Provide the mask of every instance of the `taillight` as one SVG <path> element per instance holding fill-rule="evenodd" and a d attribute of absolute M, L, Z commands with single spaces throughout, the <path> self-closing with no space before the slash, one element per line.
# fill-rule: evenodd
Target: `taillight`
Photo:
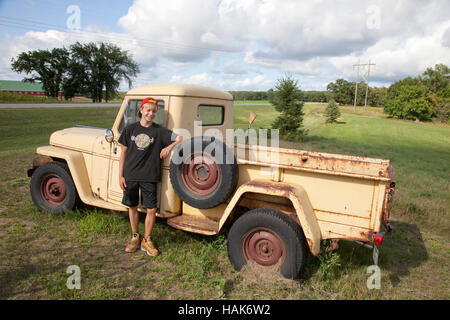
<path fill-rule="evenodd" d="M 374 244 L 378 245 L 382 245 L 382 244 L 384 241 L 385 236 L 384 232 L 379 232 L 381 233 L 377 233 L 374 238 Z"/>

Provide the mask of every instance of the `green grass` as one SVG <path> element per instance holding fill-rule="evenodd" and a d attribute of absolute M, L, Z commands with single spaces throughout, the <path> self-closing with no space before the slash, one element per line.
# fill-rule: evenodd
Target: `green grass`
<path fill-rule="evenodd" d="M 10 92 L 0 92 L 0 104 L 57 104 L 68 103 L 66 104 L 75 103 L 92 103 L 92 99 L 84 97 L 73 97 L 72 101 L 50 97 L 40 96 L 36 96 L 25 94 L 16 93 Z M 107 102 L 109 103 L 121 103 L 123 99 L 117 97 Z"/>
<path fill-rule="evenodd" d="M 53 108 L 31 109 L 3 109 L 0 113 L 0 135 L 2 138 L 0 141 L 0 152 L 18 150 L 22 150 L 26 148 L 34 148 L 41 145 L 46 145 L 52 132 L 79 124 L 107 128 L 111 128 L 113 122 L 119 107 L 112 107 L 110 108 L 65 108 L 57 109 Z"/>
<path fill-rule="evenodd" d="M 24 94 L 15 93 L 7 92 L 0 92 L 0 103 L 64 103 L 64 101 L 53 98 L 41 96 L 36 96 Z"/>
<path fill-rule="evenodd" d="M 299 280 L 293 281 L 276 278 L 250 271 L 235 272 L 227 257 L 225 235 L 206 237 L 173 229 L 159 218 L 154 228 L 153 237 L 162 254 L 152 259 L 140 251 L 133 254 L 123 252 L 130 233 L 127 214 L 86 207 L 57 216 L 37 210 L 30 198 L 26 171 L 31 165 L 36 146 L 47 145 L 52 131 L 79 124 L 108 128 L 112 125 L 118 108 L 82 108 L 0 110 L 0 264 L 0 298 L 5 299 L 449 299 L 449 195 L 450 126 L 427 123 L 416 123 L 386 118 L 379 108 L 368 108 L 366 113 L 359 107 L 355 113 L 352 107 L 341 107 L 342 116 L 337 124 L 325 124 L 324 111 L 326 104 L 305 104 L 305 126 L 310 132 L 304 142 L 279 141 L 282 147 L 391 159 L 397 183 L 392 212 L 393 236 L 380 249 L 381 290 L 367 290 L 367 266 L 372 264 L 371 251 L 354 243 L 341 241 L 338 250 L 316 257 L 309 256 L 304 272 Z M 234 110 L 235 128 L 247 129 L 250 110 L 258 113 L 252 128 L 269 128 L 278 113 L 269 105 L 235 105 Z M 65 270 L 71 265 L 81 266 L 82 290 L 68 290 L 65 284 L 68 276 Z M 143 231 L 143 216 L 139 229 Z"/>

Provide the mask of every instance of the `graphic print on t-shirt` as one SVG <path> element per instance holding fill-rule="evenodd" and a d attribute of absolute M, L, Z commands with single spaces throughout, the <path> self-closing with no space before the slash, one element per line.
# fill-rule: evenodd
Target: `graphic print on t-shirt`
<path fill-rule="evenodd" d="M 134 137 L 133 135 L 131 138 L 131 140 L 135 142 L 136 145 L 139 150 L 143 150 L 148 147 L 148 146 L 154 142 L 154 137 L 150 138 L 147 134 L 142 133 Z"/>

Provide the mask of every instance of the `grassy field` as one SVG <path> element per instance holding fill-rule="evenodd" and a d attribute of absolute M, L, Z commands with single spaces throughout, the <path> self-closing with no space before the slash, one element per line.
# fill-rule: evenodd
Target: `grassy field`
<path fill-rule="evenodd" d="M 251 265 L 240 273 L 234 271 L 227 257 L 225 235 L 206 237 L 173 229 L 162 219 L 158 219 L 153 236 L 162 254 L 154 259 L 140 252 L 128 254 L 123 252 L 130 233 L 127 214 L 84 207 L 60 216 L 39 212 L 31 201 L 26 171 L 31 165 L 36 146 L 48 144 L 49 135 L 55 130 L 79 124 L 110 128 L 118 108 L 85 108 L 0 110 L 0 288 L 0 299 L 449 299 L 449 236 L 450 126 L 427 123 L 415 123 L 386 118 L 380 109 L 370 108 L 365 113 L 359 108 L 355 113 L 352 107 L 341 107 L 342 116 L 337 124 L 326 125 L 323 115 L 325 104 L 305 104 L 305 127 L 309 129 L 309 136 L 302 142 L 280 141 L 280 146 L 284 147 L 391 159 L 397 183 L 392 212 L 393 235 L 380 249 L 381 290 L 369 290 L 366 285 L 368 266 L 372 264 L 371 251 L 354 243 L 341 241 L 338 251 L 308 258 L 305 271 L 299 280 L 294 281 L 282 279 L 270 273 L 265 273 Z M 249 112 L 254 110 L 258 115 L 253 128 L 268 128 L 277 115 L 272 106 L 263 105 L 236 105 L 235 110 L 235 128 L 246 129 Z M 81 290 L 69 290 L 66 286 L 69 265 L 78 265 L 81 270 Z M 143 232 L 143 220 L 139 225 Z"/>
<path fill-rule="evenodd" d="M 40 96 L 36 96 L 25 94 L 16 93 L 8 92 L 0 92 L 0 104 L 45 104 L 50 104 L 73 103 L 92 103 L 92 99 L 85 97 L 74 97 L 71 101 L 67 100 L 50 97 Z M 108 101 L 102 101 L 105 103 L 121 103 L 123 99 L 118 97 Z"/>

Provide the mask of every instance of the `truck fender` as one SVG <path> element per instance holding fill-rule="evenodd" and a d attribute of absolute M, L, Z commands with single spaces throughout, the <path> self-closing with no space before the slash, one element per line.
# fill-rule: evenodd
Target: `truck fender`
<path fill-rule="evenodd" d="M 74 183 L 81 201 L 89 205 L 105 207 L 115 210 L 124 211 L 126 208 L 122 206 L 115 205 L 95 198 L 92 192 L 87 169 L 83 155 L 81 152 L 53 146 L 38 147 L 36 151 L 37 154 L 65 160 L 68 166 Z"/>
<path fill-rule="evenodd" d="M 318 255 L 320 252 L 320 247 L 321 233 L 314 211 L 307 194 L 303 187 L 297 184 L 267 181 L 252 180 L 252 181 L 242 184 L 237 190 L 226 207 L 225 211 L 220 220 L 218 230 L 220 231 L 229 217 L 231 213 L 240 200 L 243 195 L 248 192 L 264 194 L 288 198 L 292 203 L 303 231 L 309 247 L 310 251 L 313 255 Z"/>

